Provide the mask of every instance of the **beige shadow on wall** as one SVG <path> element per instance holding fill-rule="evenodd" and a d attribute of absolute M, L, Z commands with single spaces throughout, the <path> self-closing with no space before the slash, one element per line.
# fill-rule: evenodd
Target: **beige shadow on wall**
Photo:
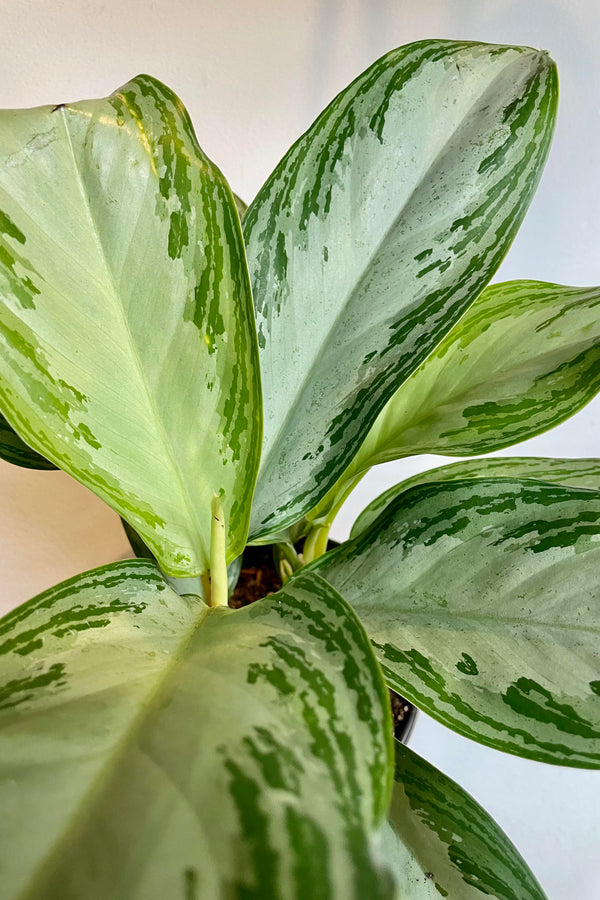
<path fill-rule="evenodd" d="M 0 520 L 0 570 L 2 574 L 2 589 L 0 595 L 0 615 L 40 592 L 65 579 L 84 571 L 125 556 L 133 555 L 122 530 L 118 516 L 88 490 L 60 471 L 31 471 L 0 461 L 0 482 L 2 493 L 2 516 Z"/>

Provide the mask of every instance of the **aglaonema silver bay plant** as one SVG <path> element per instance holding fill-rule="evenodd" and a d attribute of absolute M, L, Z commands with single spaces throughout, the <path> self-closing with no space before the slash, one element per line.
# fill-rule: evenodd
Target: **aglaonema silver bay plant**
<path fill-rule="evenodd" d="M 387 685 L 466 738 L 536 761 L 586 768 L 600 767 L 599 460 L 482 456 L 544 431 L 582 407 L 600 387 L 600 290 L 529 281 L 488 285 L 518 230 L 547 158 L 557 106 L 557 71 L 546 53 L 529 48 L 426 40 L 387 53 L 336 97 L 278 165 L 247 210 L 200 148 L 186 109 L 171 91 L 149 75 L 135 78 L 105 99 L 5 112 L 0 117 L 1 454 L 20 466 L 64 469 L 119 512 L 143 558 L 114 562 L 64 582 L 14 610 L 0 622 L 2 818 L 1 882 L 3 900 L 192 900 L 496 898 L 526 900 L 544 897 L 537 880 L 497 825 L 464 791 L 392 737 Z M 373 502 L 356 521 L 350 539 L 327 552 L 329 529 L 346 496 L 367 470 L 379 462 L 425 453 L 471 458 L 407 480 Z M 239 611 L 227 604 L 245 544 L 271 544 L 284 586 Z"/>

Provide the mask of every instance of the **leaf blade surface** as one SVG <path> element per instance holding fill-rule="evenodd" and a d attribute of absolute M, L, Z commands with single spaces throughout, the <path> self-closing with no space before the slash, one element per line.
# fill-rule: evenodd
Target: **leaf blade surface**
<path fill-rule="evenodd" d="M 193 889 L 204 898 L 295 897 L 306 893 L 315 877 L 324 897 L 393 897 L 392 882 L 373 853 L 372 838 L 385 817 L 391 785 L 391 729 L 383 681 L 366 636 L 352 611 L 324 581 L 313 574 L 244 611 L 212 610 L 172 592 L 151 564 L 140 560 L 113 564 L 67 582 L 29 602 L 2 621 L 2 791 L 9 799 L 0 828 L 6 900 L 24 896 L 128 900 L 184 896 Z"/>
<path fill-rule="evenodd" d="M 373 523 L 385 508 L 398 496 L 421 484 L 468 480 L 483 478 L 523 478 L 600 491 L 600 459 L 592 458 L 574 459 L 566 458 L 562 459 L 538 457 L 492 457 L 479 459 L 461 461 L 422 472 L 410 477 L 388 489 L 368 504 L 352 526 L 351 537 L 356 537 Z"/>
<path fill-rule="evenodd" d="M 30 448 L 16 433 L 11 427 L 3 416 L 0 414 L 0 457 L 11 464 L 20 466 L 26 468 L 51 470 L 56 468 L 52 463 Z"/>
<path fill-rule="evenodd" d="M 388 53 L 339 95 L 287 154 L 244 215 L 244 229 L 256 311 L 266 416 L 262 459 L 253 509 L 252 540 L 283 529 L 315 505 L 348 465 L 384 403 L 440 341 L 489 280 L 511 242 L 537 184 L 552 134 L 556 97 L 555 69 L 546 56 L 530 49 L 425 40 Z"/>
<path fill-rule="evenodd" d="M 355 473 L 381 462 L 422 453 L 456 456 L 473 456 L 498 450 L 537 435 L 559 424 L 591 400 L 600 388 L 600 289 L 570 287 L 533 281 L 516 281 L 488 286 L 438 347 L 396 393 L 382 411 L 351 467 Z"/>
<path fill-rule="evenodd" d="M 185 108 L 168 88 L 148 76 L 139 76 L 106 99 L 28 110 L 4 111 L 0 118 L 0 273 L 2 361 L 0 365 L 0 404 L 11 425 L 30 445 L 86 485 L 117 510 L 138 531 L 168 574 L 184 578 L 207 569 L 212 492 L 220 494 L 227 514 L 229 558 L 237 557 L 244 544 L 260 446 L 260 385 L 251 298 L 239 221 L 230 191 L 220 172 L 201 151 Z"/>
<path fill-rule="evenodd" d="M 437 900 L 440 896 L 471 900 L 492 897 L 502 900 L 545 900 L 545 896 L 537 881 L 512 843 L 486 811 L 457 784 L 408 748 L 396 742 L 395 751 L 395 781 L 391 806 L 388 818 L 390 834 L 386 836 L 390 858 L 397 860 L 394 869 L 401 888 L 411 900 Z"/>
<path fill-rule="evenodd" d="M 599 526 L 600 500 L 597 491 L 533 481 L 484 479 L 419 485 L 389 505 L 370 528 L 312 565 L 352 603 L 374 643 L 388 684 L 442 723 L 464 735 L 492 747 L 539 761 L 586 768 L 600 768 L 600 606 L 597 589 L 600 554 Z"/>

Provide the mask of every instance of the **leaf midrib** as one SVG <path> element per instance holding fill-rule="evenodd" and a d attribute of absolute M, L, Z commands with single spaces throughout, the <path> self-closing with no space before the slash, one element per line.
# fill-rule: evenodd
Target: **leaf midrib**
<path fill-rule="evenodd" d="M 210 613 L 223 612 L 217 608 L 210 609 L 199 600 L 202 605 L 199 616 L 193 619 L 192 624 L 183 634 L 176 650 L 170 655 L 166 665 L 160 670 L 138 705 L 139 709 L 117 743 L 113 747 L 106 760 L 98 769 L 94 778 L 89 781 L 67 825 L 54 841 L 49 843 L 47 851 L 40 860 L 25 889 L 22 900 L 36 900 L 44 882 L 46 873 L 51 870 L 53 860 L 70 844 L 72 835 L 80 829 L 92 807 L 115 770 L 119 760 L 123 758 L 155 706 L 155 701 L 161 695 L 173 672 L 185 655 L 188 648 Z"/>
<path fill-rule="evenodd" d="M 65 131 L 71 158 L 84 209 L 90 224 L 100 258 L 107 276 L 113 301 L 113 307 L 117 308 L 122 322 L 124 335 L 131 350 L 131 357 L 138 374 L 139 382 L 154 424 L 153 430 L 159 439 L 159 443 L 167 452 L 160 459 L 170 461 L 170 467 L 180 488 L 180 495 L 183 499 L 190 522 L 194 527 L 194 537 L 201 533 L 200 525 L 194 511 L 194 506 L 186 488 L 186 483 L 173 447 L 157 408 L 156 403 L 149 386 L 144 368 L 123 305 L 119 300 L 120 296 L 102 241 L 81 176 L 66 117 L 66 107 L 62 107 L 58 112 Z M 203 554 L 198 553 L 199 563 Z M 73 112 L 73 108 L 68 109 Z"/>
<path fill-rule="evenodd" d="M 482 613 L 451 611 L 434 609 L 417 611 L 403 608 L 399 609 L 395 608 L 392 610 L 404 616 L 405 622 L 398 621 L 397 626 L 408 625 L 418 617 L 437 620 L 443 625 L 452 619 L 476 622 L 518 626 L 522 628 L 558 629 L 562 631 L 570 631 L 587 633 L 600 636 L 600 626 L 590 626 L 565 623 L 553 623 L 532 619 L 531 617 L 521 618 L 514 616 L 498 616 Z M 362 611 L 367 626 L 373 614 L 372 608 Z M 389 618 L 390 610 L 382 605 L 381 609 L 385 610 L 385 614 L 382 618 Z M 343 587 L 339 590 L 343 597 Z"/>
<path fill-rule="evenodd" d="M 331 336 L 336 329 L 349 304 L 366 280 L 374 259 L 378 258 L 382 250 L 389 241 L 392 233 L 416 194 L 455 137 L 460 132 L 468 118 L 468 112 L 473 110 L 480 102 L 482 96 L 492 90 L 496 82 L 506 77 L 506 71 L 523 55 L 519 53 L 493 79 L 471 104 L 468 111 L 463 114 L 460 124 L 444 142 L 433 158 L 423 170 L 401 208 L 385 230 L 382 236 L 367 258 L 362 268 L 362 272 L 352 288 L 348 291 L 344 302 L 340 307 L 325 335 L 317 348 L 312 361 L 295 393 L 296 402 L 291 404 L 279 428 L 274 434 L 266 453 L 264 446 L 260 470 L 266 469 L 266 463 L 276 451 L 282 434 L 286 434 L 288 422 L 295 416 L 299 401 L 305 392 L 315 369 L 320 362 L 324 347 L 329 343 Z M 438 343 L 427 355 L 426 359 L 432 355 L 448 333 L 447 331 L 440 339 Z M 412 371 L 396 389 L 397 390 L 411 377 Z"/>
<path fill-rule="evenodd" d="M 405 387 L 410 392 L 410 380 L 415 379 L 416 385 L 422 378 L 430 383 L 427 393 L 411 417 L 398 422 L 396 413 L 392 418 L 392 409 L 383 408 L 382 415 L 392 419 L 386 429 L 384 421 L 373 447 L 361 464 L 361 468 L 396 459 L 399 452 L 411 455 L 418 453 L 433 453 L 439 451 L 438 440 L 442 439 L 437 433 L 432 436 L 422 435 L 416 444 L 414 437 L 407 441 L 408 432 L 414 430 L 423 432 L 448 418 L 448 407 L 452 418 L 464 411 L 464 404 L 478 405 L 486 402 L 486 391 L 491 381 L 501 386 L 514 379 L 531 376 L 532 385 L 541 378 L 550 379 L 565 361 L 563 358 L 553 369 L 546 367 L 539 371 L 547 360 L 569 352 L 568 362 L 574 356 L 574 348 L 590 349 L 600 344 L 600 338 L 596 335 L 588 339 L 571 340 L 516 365 L 505 367 L 499 357 L 497 366 L 488 364 L 485 376 L 480 376 L 465 387 L 464 382 L 453 381 L 445 393 L 439 389 L 449 369 L 457 369 L 455 358 L 445 362 L 438 355 L 439 345 L 398 389 L 399 394 Z M 536 422 L 529 413 L 524 413 L 514 424 L 518 427 L 522 421 Z M 494 401 L 499 406 L 508 403 L 515 398 L 508 395 Z M 403 396 L 398 398 L 404 407 L 409 405 Z M 396 397 L 394 393 L 388 402 L 393 406 Z M 427 371 L 431 365 L 437 368 L 431 373 Z M 478 363 L 473 369 L 482 370 Z M 467 424 L 465 433 L 470 429 Z M 581 402 L 590 402 L 584 398 Z M 453 350 L 453 355 L 460 351 Z"/>

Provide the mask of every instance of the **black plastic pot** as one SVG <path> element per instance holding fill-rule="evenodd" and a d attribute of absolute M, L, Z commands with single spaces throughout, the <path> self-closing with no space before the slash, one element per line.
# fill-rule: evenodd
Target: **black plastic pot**
<path fill-rule="evenodd" d="M 390 699 L 392 707 L 392 714 L 394 722 L 394 737 L 400 742 L 404 744 L 408 743 L 415 725 L 418 711 L 415 706 L 392 689 L 389 689 Z"/>

